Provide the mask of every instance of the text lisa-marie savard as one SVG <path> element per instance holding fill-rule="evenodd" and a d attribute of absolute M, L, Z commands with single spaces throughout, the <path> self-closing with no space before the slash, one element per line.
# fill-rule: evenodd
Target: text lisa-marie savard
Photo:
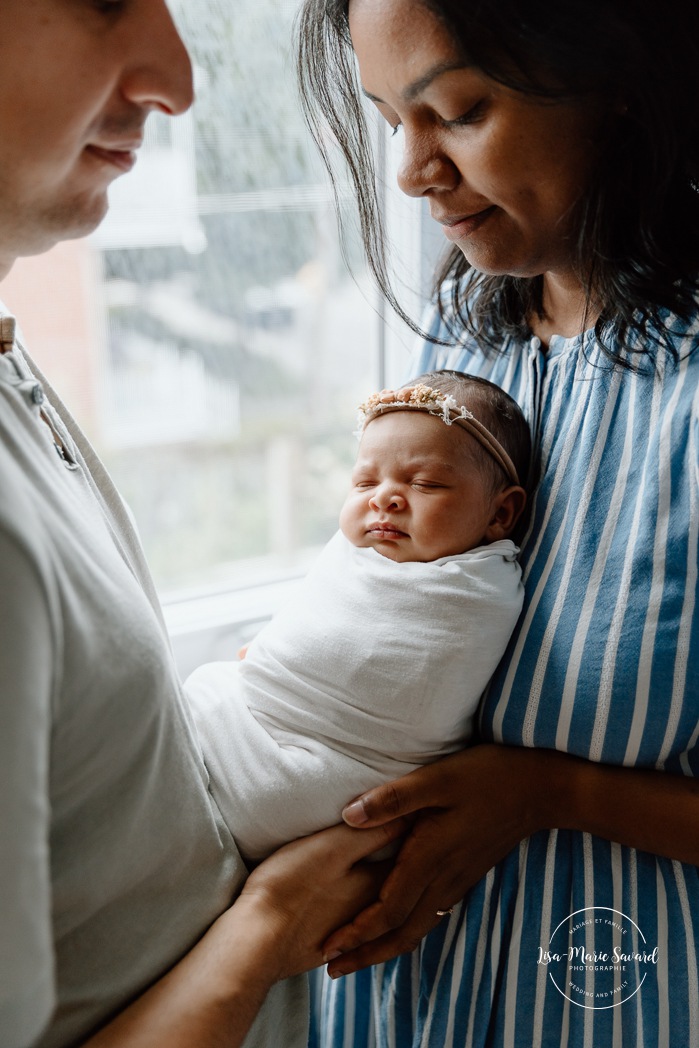
<path fill-rule="evenodd" d="M 561 953 L 545 950 L 539 946 L 537 963 L 547 965 L 552 962 L 568 961 L 588 965 L 620 965 L 633 962 L 658 964 L 658 946 L 654 948 L 652 952 L 643 951 L 639 952 L 625 952 L 615 945 L 610 953 L 605 951 L 588 951 L 582 946 L 570 946 L 566 953 Z"/>

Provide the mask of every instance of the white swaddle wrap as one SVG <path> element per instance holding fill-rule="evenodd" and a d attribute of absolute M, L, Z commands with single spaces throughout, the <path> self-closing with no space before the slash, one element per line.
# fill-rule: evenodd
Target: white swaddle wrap
<path fill-rule="evenodd" d="M 186 688 L 192 703 L 213 793 L 243 855 L 257 860 L 285 842 L 339 821 L 342 807 L 362 791 L 462 747 L 471 737 L 473 716 L 481 694 L 501 658 L 522 607 L 523 592 L 516 548 L 509 539 L 430 563 L 395 563 L 371 549 L 355 549 L 340 532 L 330 541 L 293 598 L 254 639 L 243 662 L 207 664 L 189 677 Z"/>

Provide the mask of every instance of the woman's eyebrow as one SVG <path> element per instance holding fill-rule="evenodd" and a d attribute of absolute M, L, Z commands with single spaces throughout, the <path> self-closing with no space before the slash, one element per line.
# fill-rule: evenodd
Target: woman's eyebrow
<path fill-rule="evenodd" d="M 452 71 L 472 68 L 460 60 L 438 62 L 428 69 L 423 75 L 403 89 L 401 93 L 402 98 L 407 101 L 412 101 L 430 86 L 432 82 L 440 76 Z M 387 104 L 380 98 L 362 88 L 362 92 L 367 98 L 376 103 Z"/>

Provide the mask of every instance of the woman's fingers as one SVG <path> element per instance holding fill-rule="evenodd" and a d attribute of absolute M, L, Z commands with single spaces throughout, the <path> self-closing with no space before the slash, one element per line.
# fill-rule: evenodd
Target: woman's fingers
<path fill-rule="evenodd" d="M 435 774 L 436 764 L 416 770 L 401 778 L 377 787 L 351 802 L 342 812 L 343 819 L 349 825 L 362 828 L 379 825 L 410 814 L 437 802 L 435 787 L 443 776 Z M 444 762 L 439 762 L 440 773 Z"/>
<path fill-rule="evenodd" d="M 391 821 L 384 822 L 360 833 L 348 826 L 341 824 L 293 843 L 297 846 L 315 845 L 316 857 L 318 861 L 328 861 L 339 864 L 343 867 L 348 868 L 390 845 L 406 834 L 410 827 L 410 820 L 398 818 Z"/>
<path fill-rule="evenodd" d="M 506 789 L 518 770 L 525 765 L 531 771 L 532 757 L 526 750 L 491 744 L 480 744 L 442 758 L 436 762 L 417 769 L 398 779 L 370 790 L 347 805 L 341 815 L 348 825 L 364 828 L 380 825 L 398 817 L 402 817 L 431 808 L 438 809 L 456 808 L 470 803 L 470 791 L 501 793 Z M 481 797 L 485 802 L 493 798 Z"/>
<path fill-rule="evenodd" d="M 333 934 L 325 943 L 324 952 L 329 957 L 339 952 L 344 954 L 366 945 L 381 942 L 385 951 L 390 943 L 393 954 L 407 950 L 438 922 L 437 911 L 447 909 L 462 898 L 468 885 L 463 881 L 468 874 L 458 854 L 450 854 L 447 849 L 433 846 L 439 837 L 439 820 L 429 816 L 418 822 L 413 833 L 407 839 L 393 869 L 381 889 L 379 898 L 355 917 L 351 922 Z M 432 847 L 427 839 L 432 838 Z"/>
<path fill-rule="evenodd" d="M 340 953 L 344 954 L 357 949 L 368 942 L 374 943 L 379 941 L 388 934 L 405 927 L 415 911 L 415 904 L 406 907 L 403 900 L 390 893 L 386 899 L 374 902 L 361 912 L 349 923 L 332 935 L 324 947 L 324 955 L 329 958 Z"/>
<path fill-rule="evenodd" d="M 419 768 L 399 778 L 368 791 L 348 804 L 342 812 L 343 819 L 348 825 L 364 828 L 375 826 L 431 808 L 437 809 L 453 807 L 463 800 L 462 792 L 470 777 L 478 774 L 478 768 L 484 751 L 496 753 L 505 747 L 479 745 L 450 755 L 432 763 Z"/>
<path fill-rule="evenodd" d="M 348 974 L 370 964 L 380 963 L 399 954 L 413 950 L 421 940 L 440 920 L 436 907 L 428 903 L 419 906 L 411 914 L 409 919 L 403 922 L 396 928 L 391 928 L 377 935 L 378 928 L 386 928 L 390 922 L 386 920 L 381 906 L 374 904 L 368 907 L 359 917 L 330 938 L 323 947 L 324 960 L 329 962 L 329 973 L 334 977 L 339 974 Z"/>
<path fill-rule="evenodd" d="M 433 868 L 428 879 L 423 867 L 416 875 L 426 887 L 418 896 L 407 914 L 403 890 L 403 879 L 390 876 L 382 890 L 380 899 L 368 907 L 349 924 L 330 937 L 323 948 L 329 963 L 328 971 L 332 978 L 351 973 L 370 965 L 381 963 L 400 954 L 412 951 L 418 946 L 422 938 L 450 916 L 449 910 L 459 904 L 464 893 L 462 886 L 446 873 Z"/>
<path fill-rule="evenodd" d="M 351 974 L 363 968 L 384 962 L 398 955 L 415 950 L 424 937 L 444 920 L 449 920 L 450 913 L 439 914 L 433 903 L 426 897 L 409 922 L 399 929 L 334 957 L 335 950 L 328 953 L 328 973 L 332 979 Z"/>

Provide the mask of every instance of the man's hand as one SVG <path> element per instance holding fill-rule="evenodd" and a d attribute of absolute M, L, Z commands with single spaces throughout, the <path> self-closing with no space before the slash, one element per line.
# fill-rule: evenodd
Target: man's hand
<path fill-rule="evenodd" d="M 339 825 L 293 842 L 273 854 L 253 871 L 235 905 L 236 911 L 248 906 L 263 917 L 274 937 L 276 979 L 317 967 L 326 960 L 323 944 L 329 934 L 377 899 L 392 862 L 363 862 L 367 857 L 405 834 L 409 823 L 398 818 L 362 832 L 344 825 Z"/>
<path fill-rule="evenodd" d="M 387 867 L 360 860 L 405 832 L 405 825 L 400 820 L 364 833 L 341 825 L 295 842 L 279 850 L 257 868 L 246 883 L 242 893 L 175 966 L 86 1043 L 85 1048 L 151 1048 L 165 1044 L 170 1048 L 240 1048 L 271 986 L 280 979 L 322 964 L 322 940 L 335 928 L 377 897 Z"/>

